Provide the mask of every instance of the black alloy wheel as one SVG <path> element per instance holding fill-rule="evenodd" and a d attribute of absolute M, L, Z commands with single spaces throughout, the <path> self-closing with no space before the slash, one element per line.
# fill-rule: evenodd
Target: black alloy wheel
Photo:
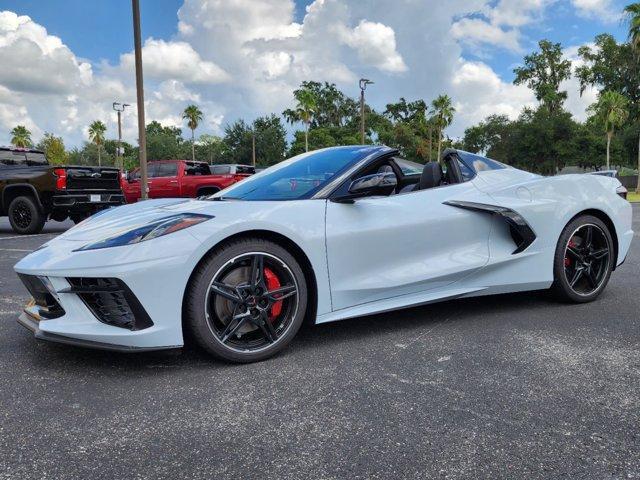
<path fill-rule="evenodd" d="M 294 257 L 278 245 L 264 240 L 250 239 L 230 243 L 208 258 L 194 274 L 187 291 L 185 325 L 193 338 L 204 348 L 218 357 L 231 361 L 246 362 L 261 360 L 274 354 L 288 344 L 299 328 L 305 315 L 307 292 L 304 274 Z"/>
<path fill-rule="evenodd" d="M 564 230 L 559 240 L 555 258 L 554 271 L 555 276 L 554 289 L 561 297 L 576 302 L 587 302 L 596 298 L 606 286 L 615 262 L 612 237 L 607 227 L 599 218 L 585 215 L 574 220 Z"/>
<path fill-rule="evenodd" d="M 33 197 L 27 196 L 19 196 L 12 200 L 9 206 L 8 213 L 10 224 L 15 232 L 21 234 L 32 234 L 39 233 L 44 226 L 46 219 L 45 215 L 41 212 Z"/>

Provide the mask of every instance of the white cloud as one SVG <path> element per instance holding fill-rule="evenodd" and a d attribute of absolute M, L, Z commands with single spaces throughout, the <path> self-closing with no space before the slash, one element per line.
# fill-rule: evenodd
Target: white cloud
<path fill-rule="evenodd" d="M 540 19 L 544 10 L 556 0 L 500 0 L 494 5 L 488 3 L 484 5 L 476 12 L 476 16 L 463 18 L 453 23 L 451 30 L 452 35 L 458 40 L 477 49 L 483 44 L 516 52 L 522 52 L 520 41 L 521 37 L 520 28 Z"/>
<path fill-rule="evenodd" d="M 143 50 L 147 121 L 156 120 L 185 129 L 180 113 L 188 103 L 198 103 L 206 119 L 196 133 L 221 133 L 224 124 L 241 117 L 249 121 L 260 115 L 281 111 L 292 104 L 292 92 L 303 80 L 332 81 L 349 96 L 358 96 L 357 80 L 363 76 L 376 81 L 367 91 L 367 100 L 378 109 L 402 96 L 409 100 L 423 98 L 428 102 L 442 92 L 451 94 L 458 112 L 448 134 L 459 137 L 465 128 L 493 113 L 503 113 L 515 119 L 524 105 L 536 104 L 530 90 L 504 81 L 487 63 L 464 60 L 460 43 L 518 51 L 522 37 L 519 28 L 540 19 L 551 0 L 448 0 L 379 0 L 370 3 L 357 0 L 316 0 L 307 7 L 302 21 L 296 22 L 294 0 L 186 0 L 178 13 L 178 32 L 173 39 L 146 39 Z M 77 145 L 86 139 L 86 126 L 95 119 L 104 120 L 108 127 L 107 136 L 115 136 L 115 117 L 111 104 L 115 101 L 131 103 L 123 118 L 124 138 L 135 143 L 137 134 L 132 52 L 123 52 L 117 64 L 91 64 L 78 59 L 66 45 L 28 17 L 4 11 L 0 15 L 0 61 L 14 62 L 17 55 L 29 55 L 38 61 L 25 62 L 24 70 L 0 68 L 0 143 L 8 141 L 8 131 L 18 123 L 25 123 L 37 137 L 47 130 L 64 136 L 68 145 Z M 569 85 L 568 107 L 579 118 L 592 93 L 588 91 L 582 98 L 572 95 L 576 85 Z"/>
<path fill-rule="evenodd" d="M 344 37 L 345 43 L 355 49 L 363 63 L 371 65 L 383 71 L 394 72 L 403 72 L 408 69 L 401 56 L 396 49 L 396 44 L 395 33 L 393 29 L 381 23 L 373 22 L 362 20 L 354 29 L 343 33 Z"/>
<path fill-rule="evenodd" d="M 606 23 L 612 23 L 619 20 L 621 18 L 621 14 L 618 10 L 617 12 L 611 0 L 570 0 L 579 15 L 585 18 L 601 20 Z"/>
<path fill-rule="evenodd" d="M 219 83 L 230 80 L 229 75 L 222 69 L 214 63 L 209 61 L 203 61 L 198 53 L 187 42 L 179 41 L 167 41 L 150 38 L 146 40 L 142 49 L 143 67 L 145 76 L 157 79 L 166 79 L 170 78 L 192 83 Z M 128 73 L 134 72 L 134 53 L 126 53 L 120 57 L 120 66 Z"/>

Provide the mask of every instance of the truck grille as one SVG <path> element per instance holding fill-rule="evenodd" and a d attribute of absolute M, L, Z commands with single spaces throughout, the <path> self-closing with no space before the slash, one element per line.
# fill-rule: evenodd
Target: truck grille
<path fill-rule="evenodd" d="M 92 168 L 72 167 L 67 169 L 67 190 L 120 190 L 119 170 L 114 169 L 104 169 Z"/>
<path fill-rule="evenodd" d="M 133 293 L 124 282 L 115 278 L 66 278 L 72 287 L 60 292 L 77 294 L 100 322 L 107 324 L 131 330 L 141 330 L 154 325 L 149 316 Z"/>

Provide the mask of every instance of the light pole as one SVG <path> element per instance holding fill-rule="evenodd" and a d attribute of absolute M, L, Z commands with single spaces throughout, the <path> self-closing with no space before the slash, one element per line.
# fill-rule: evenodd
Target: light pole
<path fill-rule="evenodd" d="M 118 166 L 124 169 L 123 156 L 123 152 L 121 147 L 122 139 L 121 115 L 124 111 L 126 107 L 131 106 L 128 104 L 122 104 L 118 102 L 113 102 L 113 109 L 117 112 L 118 128 L 118 136 L 117 153 L 116 155 L 118 163 Z"/>
<path fill-rule="evenodd" d="M 361 78 L 359 81 L 359 87 L 361 91 L 360 99 L 361 121 L 361 142 L 364 146 L 365 142 L 365 92 L 367 85 L 375 83 L 369 79 Z"/>
<path fill-rule="evenodd" d="M 141 173 L 141 198 L 145 201 L 148 197 L 147 157 L 146 154 L 146 130 L 143 83 L 143 73 L 141 43 L 140 10 L 139 0 L 132 0 L 134 40 L 135 60 L 136 80 L 139 141 L 140 173 Z"/>

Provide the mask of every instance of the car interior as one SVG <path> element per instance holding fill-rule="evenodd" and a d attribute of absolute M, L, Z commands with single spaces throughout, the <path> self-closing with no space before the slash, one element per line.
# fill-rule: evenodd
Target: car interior
<path fill-rule="evenodd" d="M 467 168 L 454 152 L 450 153 L 444 153 L 442 163 L 431 161 L 423 165 L 397 157 L 387 157 L 359 172 L 353 180 L 376 173 L 383 174 L 391 174 L 396 176 L 397 185 L 390 195 L 403 194 L 465 182 L 460 167 Z"/>

